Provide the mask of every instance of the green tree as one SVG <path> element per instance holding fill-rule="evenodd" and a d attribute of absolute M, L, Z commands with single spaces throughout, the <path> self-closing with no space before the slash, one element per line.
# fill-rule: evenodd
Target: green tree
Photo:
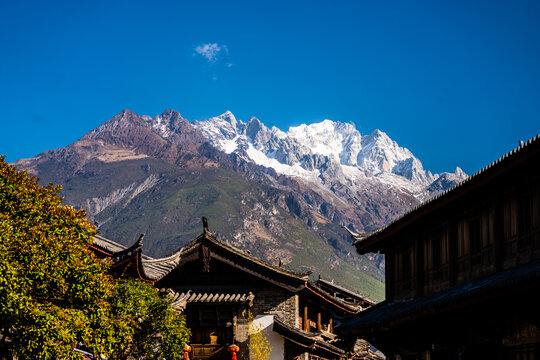
<path fill-rule="evenodd" d="M 156 300 L 157 294 L 153 290 L 153 297 L 148 295 L 149 289 L 124 282 L 116 283 L 107 273 L 108 265 L 96 258 L 88 248 L 97 230 L 86 220 L 84 212 L 62 204 L 62 198 L 58 195 L 61 189 L 50 184 L 45 187 L 39 186 L 37 178 L 28 176 L 26 172 L 19 172 L 5 162 L 4 157 L 0 157 L 0 357 L 9 358 L 15 356 L 22 359 L 69 359 L 80 358 L 72 349 L 82 346 L 93 354 L 111 356 L 118 349 L 127 347 L 144 338 L 136 312 L 123 312 L 118 309 L 128 294 L 148 300 L 150 305 L 142 301 L 133 305 L 146 309 L 143 314 L 162 314 L 158 318 L 164 321 L 160 328 L 162 340 L 152 343 L 157 346 L 163 344 L 161 353 L 183 346 L 188 334 L 182 319 L 162 302 Z M 143 350 L 136 350 L 135 356 L 142 356 Z M 136 344 L 132 348 L 142 349 Z M 155 309 L 161 305 L 160 312 Z"/>
<path fill-rule="evenodd" d="M 270 345 L 269 341 L 263 332 L 262 325 L 254 323 L 254 317 L 250 310 L 248 316 L 249 327 L 248 338 L 249 358 L 253 360 L 268 360 L 270 356 L 272 349 Z"/>
<path fill-rule="evenodd" d="M 8 356 L 15 355 L 20 358 L 76 358 L 73 348 L 82 342 L 95 353 L 107 353 L 115 339 L 108 336 L 109 307 L 106 300 L 114 295 L 114 282 L 106 273 L 106 265 L 96 259 L 87 248 L 96 232 L 93 226 L 85 219 L 84 212 L 62 205 L 59 195 L 60 187 L 40 187 L 37 179 L 15 169 L 7 164 L 1 156 L 0 161 L 0 322 L 1 352 Z"/>
<path fill-rule="evenodd" d="M 113 312 L 118 319 L 125 319 L 120 325 L 127 327 L 131 341 L 116 346 L 109 358 L 113 360 L 120 360 L 133 358 L 158 359 L 166 359 L 171 360 L 184 358 L 183 347 L 188 342 L 190 333 L 185 324 L 185 318 L 171 308 L 169 299 L 160 297 L 152 286 L 141 281 L 130 279 L 120 281 L 117 287 L 117 294 L 111 303 Z M 127 331 L 120 328 L 120 333 Z"/>

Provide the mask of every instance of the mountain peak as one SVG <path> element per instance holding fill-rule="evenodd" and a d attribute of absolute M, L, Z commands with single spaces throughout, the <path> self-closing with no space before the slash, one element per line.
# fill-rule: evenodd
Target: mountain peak
<path fill-rule="evenodd" d="M 325 119 L 318 124 L 321 124 L 323 126 L 331 126 L 333 127 L 340 123 L 329 119 Z M 317 124 L 316 122 L 315 124 Z"/>
<path fill-rule="evenodd" d="M 384 132 L 378 129 L 376 129 L 370 134 L 362 137 L 362 148 L 370 148 L 389 149 L 393 149 L 392 151 L 399 151 L 400 148 L 406 151 L 408 155 L 412 156 L 408 150 L 401 147 Z"/>
<path fill-rule="evenodd" d="M 326 119 L 320 122 L 307 125 L 303 124 L 299 126 L 290 128 L 286 135 L 297 143 L 302 145 L 306 148 L 311 150 L 311 153 L 329 157 L 334 159 L 344 165 L 356 165 L 355 159 L 360 148 L 360 134 L 352 124 L 342 123 Z"/>
<path fill-rule="evenodd" d="M 185 128 L 190 124 L 187 120 L 183 118 L 179 112 L 171 109 L 166 109 L 162 114 L 158 115 L 153 118 L 145 118 L 154 130 L 157 133 L 163 138 L 171 140 L 172 135 L 179 132 Z"/>
<path fill-rule="evenodd" d="M 111 134 L 117 132 L 121 129 L 125 129 L 139 127 L 148 127 L 147 122 L 140 116 L 134 113 L 130 109 L 125 109 L 103 124 L 94 129 L 82 137 L 83 140 L 96 139 L 104 139 L 109 138 Z"/>
<path fill-rule="evenodd" d="M 423 196 L 422 190 L 434 180 L 434 176 L 422 167 L 422 163 L 408 149 L 401 147 L 384 132 L 376 128 L 371 134 L 362 136 L 353 123 L 344 123 L 327 119 L 314 123 L 290 127 L 286 133 L 274 127 L 270 130 L 257 117 L 251 117 L 247 123 L 236 121 L 232 112 L 228 111 L 221 115 L 202 122 L 193 123 L 212 144 L 228 154 L 238 151 L 242 158 L 259 165 L 272 168 L 279 174 L 290 175 L 311 182 L 326 184 L 341 183 L 354 183 L 368 176 L 374 183 L 382 183 L 417 194 L 419 198 Z M 460 170 L 456 170 L 455 178 L 461 178 Z"/>
<path fill-rule="evenodd" d="M 180 113 L 179 112 L 172 109 L 167 108 L 161 115 L 162 116 L 165 118 L 177 117 L 180 118 L 182 117 Z"/>
<path fill-rule="evenodd" d="M 255 117 L 251 117 L 247 123 L 246 126 L 246 133 L 247 137 L 254 140 L 257 135 L 262 129 L 266 129 L 264 125 L 260 122 L 260 120 Z"/>
<path fill-rule="evenodd" d="M 254 116 L 245 124 L 229 111 L 205 121 L 190 123 L 174 110 L 168 109 L 152 118 L 139 116 L 126 109 L 87 136 L 89 141 L 80 141 L 62 150 L 48 152 L 31 162 L 21 163 L 44 179 L 47 173 L 66 182 L 65 193 L 77 201 L 74 206 L 86 208 L 102 225 L 100 231 L 125 232 L 125 223 L 157 232 L 148 238 L 155 238 L 157 250 L 167 252 L 171 249 L 161 245 L 170 240 L 169 246 L 177 246 L 178 237 L 171 238 L 170 234 L 189 234 L 193 220 L 192 212 L 178 210 L 189 206 L 196 210 L 227 207 L 224 217 L 226 236 L 233 244 L 254 248 L 281 259 L 312 259 L 315 266 L 323 266 L 329 262 L 353 261 L 346 251 L 347 242 L 339 239 L 348 237 L 338 230 L 342 225 L 355 224 L 357 231 L 370 231 L 387 223 L 411 206 L 454 185 L 463 171 L 458 168 L 452 173 L 445 173 L 436 180 L 411 153 L 378 129 L 363 137 L 352 123 L 337 122 L 326 119 L 318 123 L 296 127 L 284 132 L 275 127 L 269 129 Z M 289 241 L 291 231 L 303 238 L 321 242 L 299 247 L 297 242 L 288 247 L 283 241 Z M 366 269 L 366 263 L 354 262 L 353 267 Z M 198 191 L 202 181 L 210 191 Z M 171 202 L 170 194 L 178 194 Z M 293 258 L 298 250 L 301 257 Z M 82 193 L 73 196 L 76 190 Z M 318 259 L 317 254 L 326 255 Z"/>
<path fill-rule="evenodd" d="M 120 112 L 114 116 L 107 122 L 104 124 L 107 124 L 108 122 L 119 121 L 123 119 L 132 120 L 135 118 L 138 118 L 139 116 L 130 110 L 126 108 L 127 109 L 124 109 Z"/>
<path fill-rule="evenodd" d="M 135 114 L 129 109 L 126 108 L 122 110 L 119 114 L 124 114 L 122 115 L 129 114 Z"/>
<path fill-rule="evenodd" d="M 312 133 L 318 133 L 332 131 L 335 127 L 337 123 L 329 119 L 325 119 L 322 121 L 309 124 L 302 124 L 298 126 L 290 127 L 288 131 L 289 134 Z"/>
<path fill-rule="evenodd" d="M 468 176 L 460 167 L 456 167 L 456 168 L 454 172 L 454 173 L 458 178 L 462 178 L 463 179 L 467 177 Z"/>
<path fill-rule="evenodd" d="M 229 123 L 235 128 L 236 128 L 237 122 L 237 120 L 232 112 L 227 110 L 226 112 L 218 116 L 217 118 L 221 119 Z"/>
<path fill-rule="evenodd" d="M 243 130 L 244 124 L 240 121 L 238 123 L 234 115 L 231 111 L 227 111 L 220 115 L 204 121 L 194 121 L 193 126 L 199 130 L 210 142 L 212 144 L 216 146 L 221 150 L 227 153 L 234 151 L 238 146 L 234 140 Z M 238 125 L 240 129 L 237 128 Z"/>
<path fill-rule="evenodd" d="M 378 129 L 375 129 L 369 136 L 373 138 L 373 139 L 384 138 L 389 138 L 387 134 L 384 132 Z"/>
<path fill-rule="evenodd" d="M 251 122 L 256 122 L 261 123 L 261 122 L 257 117 L 253 116 L 251 116 L 247 123 L 248 125 Z"/>

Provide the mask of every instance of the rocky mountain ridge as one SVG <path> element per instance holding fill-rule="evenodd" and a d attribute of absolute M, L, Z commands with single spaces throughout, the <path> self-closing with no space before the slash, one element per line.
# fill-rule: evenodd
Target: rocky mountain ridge
<path fill-rule="evenodd" d="M 67 203 L 86 210 L 89 217 L 96 222 L 102 235 L 128 245 L 139 232 L 147 233 L 147 251 L 154 256 L 164 255 L 191 240 L 200 232 L 200 216 L 207 216 L 214 231 L 225 241 L 272 262 L 285 264 L 299 270 L 310 270 L 327 278 L 339 279 L 342 284 L 360 290 L 378 300 L 383 294 L 384 260 L 380 255 L 358 256 L 352 249 L 348 236 L 341 227 L 345 225 L 357 231 L 369 231 L 384 225 L 430 194 L 435 194 L 453 185 L 466 175 L 458 171 L 437 176 L 423 170 L 421 163 L 406 149 L 400 147 L 381 131 L 363 137 L 352 125 L 329 121 L 292 128 L 285 132 L 275 128 L 269 129 L 255 117 L 244 123 L 229 112 L 203 122 L 189 122 L 176 111 L 168 110 L 154 117 L 142 116 L 125 110 L 65 148 L 45 152 L 33 158 L 16 161 L 15 166 L 41 178 L 42 183 L 52 182 L 63 186 L 62 194 Z"/>
<path fill-rule="evenodd" d="M 279 174 L 293 176 L 317 184 L 332 184 L 338 181 L 352 187 L 359 182 L 380 182 L 410 191 L 421 201 L 433 195 L 438 187 L 430 185 L 437 181 L 441 184 L 443 178 L 458 182 L 468 177 L 458 166 L 453 173 L 433 174 L 429 171 L 424 170 L 422 164 L 408 149 L 401 147 L 385 133 L 377 129 L 371 134 L 362 136 L 353 124 L 336 122 L 327 120 L 309 125 L 302 125 L 290 128 L 286 133 L 275 127 L 269 129 L 258 119 L 253 117 L 246 123 L 237 120 L 231 112 L 227 112 L 221 115 L 202 122 L 194 122 L 194 126 L 200 130 L 212 144 L 225 153 L 234 153 L 248 161 L 273 169 Z"/>

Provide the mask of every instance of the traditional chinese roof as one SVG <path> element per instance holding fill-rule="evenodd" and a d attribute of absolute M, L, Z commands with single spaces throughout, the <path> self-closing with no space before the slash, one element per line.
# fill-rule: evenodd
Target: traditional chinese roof
<path fill-rule="evenodd" d="M 503 294 L 512 294 L 518 291 L 531 291 L 530 289 L 537 289 L 540 284 L 540 260 L 479 279 L 457 285 L 451 288 L 423 297 L 402 299 L 391 302 L 382 302 L 365 311 L 360 313 L 350 320 L 336 326 L 335 331 L 341 336 L 347 336 L 352 335 L 356 336 L 396 326 L 407 321 L 428 317 L 434 314 L 463 308 L 463 304 L 474 304 L 497 298 Z"/>
<path fill-rule="evenodd" d="M 316 286 L 337 298 L 347 303 L 355 305 L 360 305 L 364 308 L 375 305 L 375 302 L 369 299 L 361 294 L 354 291 L 346 288 L 337 284 L 333 281 L 324 280 L 319 275 L 319 279 L 315 283 Z"/>
<path fill-rule="evenodd" d="M 382 360 L 387 359 L 382 352 L 375 348 L 367 341 L 363 339 L 357 339 L 354 344 L 352 351 L 351 350 L 346 359 L 351 360 Z"/>
<path fill-rule="evenodd" d="M 356 304 L 348 302 L 338 298 L 327 292 L 318 286 L 314 283 L 308 282 L 305 287 L 307 291 L 313 295 L 323 299 L 328 303 L 329 303 L 335 307 L 344 311 L 351 314 L 357 313 L 362 310 L 361 304 Z"/>
<path fill-rule="evenodd" d="M 169 274 L 176 268 L 180 267 L 190 262 L 206 257 L 220 261 L 247 273 L 276 285 L 292 291 L 297 291 L 303 288 L 308 280 L 309 273 L 300 273 L 289 270 L 285 268 L 276 266 L 255 257 L 233 246 L 222 241 L 205 229 L 205 231 L 194 240 L 178 251 L 181 255 L 175 266 L 170 269 Z M 165 280 L 167 273 L 161 278 Z"/>
<path fill-rule="evenodd" d="M 320 353 L 331 358 L 339 358 L 347 353 L 344 350 L 323 340 L 321 332 L 316 333 L 308 332 L 294 327 L 287 324 L 277 316 L 274 316 L 273 331 L 299 346 L 309 349 L 308 351 L 315 354 Z"/>
<path fill-rule="evenodd" d="M 206 219 L 203 219 L 204 226 L 203 233 L 186 245 L 178 249 L 168 256 L 163 258 L 153 258 L 142 254 L 143 241 L 144 235 L 140 236 L 138 240 L 131 246 L 127 247 L 100 236 L 96 236 L 91 246 L 96 252 L 113 260 L 113 274 L 120 277 L 130 276 L 139 278 L 152 283 L 165 282 L 175 269 L 179 268 L 193 261 L 206 257 L 215 259 L 261 279 L 293 292 L 304 291 L 323 300 L 327 305 L 348 313 L 356 313 L 362 309 L 360 304 L 351 303 L 338 298 L 324 290 L 316 284 L 309 281 L 309 273 L 301 273 L 268 263 L 219 239 L 208 230 Z M 353 294 L 350 290 L 340 288 L 341 290 Z"/>
<path fill-rule="evenodd" d="M 520 143 L 520 146 L 516 148 L 474 174 L 442 193 L 420 204 L 409 211 L 386 226 L 369 233 L 359 234 L 345 228 L 350 234 L 359 253 L 375 252 L 380 250 L 383 246 L 382 242 L 390 236 L 411 224 L 427 214 L 437 210 L 477 189 L 498 176 L 511 170 L 517 166 L 536 157 L 532 163 L 533 167 L 538 165 L 537 159 L 540 153 L 540 133 L 538 135 L 524 143 Z"/>
<path fill-rule="evenodd" d="M 164 278 L 176 268 L 191 261 L 197 260 L 201 254 L 200 248 L 204 247 L 210 249 L 208 256 L 219 260 L 277 285 L 296 291 L 303 289 L 309 277 L 309 273 L 300 273 L 270 264 L 220 240 L 206 229 L 193 241 L 173 252 L 170 256 L 156 259 L 142 254 L 142 236 L 129 248 L 114 242 L 101 236 L 96 236 L 91 247 L 99 253 L 112 259 L 116 268 L 123 264 L 129 265 L 132 272 L 142 279 L 151 282 L 156 282 Z"/>
<path fill-rule="evenodd" d="M 94 237 L 93 243 L 91 246 L 94 250 L 112 259 L 113 263 L 113 273 L 119 276 L 127 276 L 132 275 L 146 281 L 153 282 L 161 278 L 171 271 L 180 261 L 183 248 L 176 251 L 171 255 L 160 259 L 156 259 L 142 254 L 142 250 L 144 234 L 142 234 L 132 246 L 128 247 L 122 245 L 98 235 Z"/>
<path fill-rule="evenodd" d="M 233 303 L 248 303 L 252 304 L 255 296 L 251 291 L 245 290 L 218 290 L 214 289 L 200 290 L 190 290 L 179 292 L 169 289 L 163 289 L 162 291 L 167 293 L 171 300 L 172 306 L 179 311 L 183 311 L 188 303 L 205 303 L 210 304 Z"/>
<path fill-rule="evenodd" d="M 95 250 L 96 250 L 105 255 L 109 256 L 115 253 L 117 253 L 127 249 L 127 247 L 105 238 L 99 235 L 96 235 L 93 240 L 93 244 L 89 246 Z"/>

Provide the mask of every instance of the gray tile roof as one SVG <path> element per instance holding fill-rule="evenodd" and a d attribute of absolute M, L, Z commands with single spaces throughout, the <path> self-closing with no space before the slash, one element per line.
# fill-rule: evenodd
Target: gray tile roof
<path fill-rule="evenodd" d="M 349 303 L 335 297 L 309 281 L 309 273 L 301 273 L 268 263 L 220 240 L 206 229 L 194 240 L 166 257 L 157 259 L 142 254 L 142 245 L 143 235 L 129 248 L 98 235 L 94 239 L 93 247 L 105 251 L 116 263 L 130 257 L 134 261 L 129 266 L 136 266 L 136 270 L 141 279 L 156 283 L 179 266 L 198 257 L 198 250 L 200 246 L 213 246 L 212 255 L 237 267 L 260 278 L 293 291 L 300 291 L 306 288 L 330 304 L 350 313 L 356 313 L 361 309 L 359 305 Z M 214 296 L 217 294 L 206 294 L 197 291 L 198 298 L 189 297 L 186 302 L 203 302 L 244 301 L 246 294 L 241 295 L 224 293 L 222 298 Z M 175 302 L 181 298 L 175 298 Z"/>
<path fill-rule="evenodd" d="M 313 333 L 289 325 L 277 316 L 274 316 L 273 331 L 294 342 L 295 343 L 311 350 L 311 351 L 316 350 L 328 352 L 334 355 L 342 356 L 346 354 L 344 350 L 324 340 L 321 332 Z"/>
<path fill-rule="evenodd" d="M 136 251 L 141 251 L 140 258 L 140 262 L 142 265 L 142 269 L 139 269 L 150 281 L 156 281 L 164 276 L 177 266 L 180 261 L 183 250 L 183 248 L 181 248 L 168 257 L 156 259 L 142 254 L 142 235 L 137 242 L 129 248 L 99 235 L 95 235 L 93 245 L 106 251 L 110 252 L 114 256 L 113 261 L 118 262 L 121 256 L 134 256 Z M 132 252 L 128 252 L 131 248 Z"/>
<path fill-rule="evenodd" d="M 204 290 L 199 290 L 175 291 L 171 289 L 162 289 L 161 292 L 166 292 L 171 300 L 171 304 L 176 310 L 183 311 L 188 303 L 239 303 L 252 302 L 256 296 L 251 291 L 241 290 L 216 290 L 212 289 Z"/>

